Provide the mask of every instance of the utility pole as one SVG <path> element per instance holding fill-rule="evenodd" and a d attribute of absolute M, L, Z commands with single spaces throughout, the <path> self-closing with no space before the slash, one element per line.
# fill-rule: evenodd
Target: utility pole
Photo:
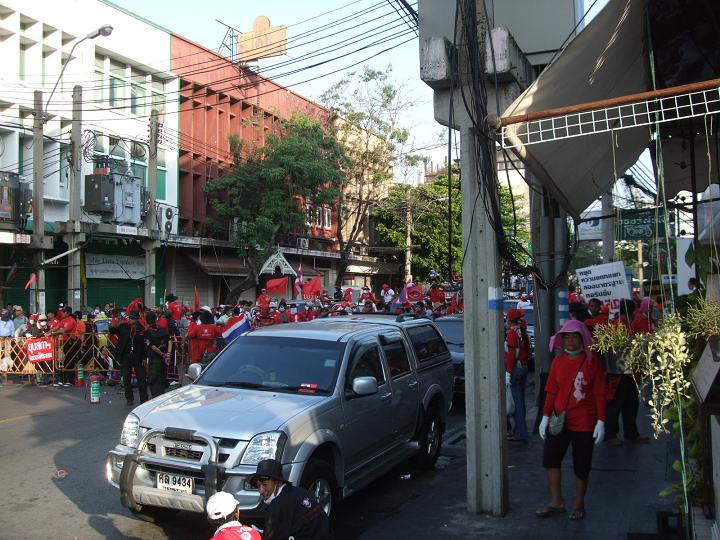
<path fill-rule="evenodd" d="M 158 230 L 156 214 L 157 179 L 158 128 L 158 111 L 154 108 L 151 112 L 148 147 L 148 207 L 145 219 L 145 226 L 148 230 L 149 239 L 143 241 L 143 248 L 145 252 L 145 274 L 144 305 L 153 307 L 156 303 L 156 283 L 155 279 L 156 269 L 156 253 L 159 243 L 156 239 Z"/>
<path fill-rule="evenodd" d="M 406 193 L 405 224 L 405 239 L 406 243 L 405 252 L 404 283 L 408 283 L 411 279 L 412 246 L 412 240 L 411 236 L 413 224 L 412 219 L 412 210 L 410 200 L 410 185 Z"/>
<path fill-rule="evenodd" d="M 601 202 L 601 213 L 603 218 L 602 223 L 602 236 L 603 240 L 602 253 L 603 263 L 608 263 L 614 261 L 614 217 L 606 217 L 613 215 L 614 208 L 613 205 L 613 198 L 612 187 L 608 192 L 602 195 Z"/>
<path fill-rule="evenodd" d="M 85 240 L 85 235 L 81 232 L 80 209 L 80 190 L 82 169 L 81 164 L 82 145 L 81 140 L 82 114 L 82 89 L 81 85 L 74 85 L 73 94 L 71 137 L 69 167 L 69 208 L 68 231 L 64 239 L 71 251 Z M 79 309 L 85 302 L 81 281 L 81 254 L 79 249 L 68 254 L 68 270 L 67 274 L 68 302 L 75 309 Z"/>
<path fill-rule="evenodd" d="M 644 297 L 644 262 L 643 251 L 644 245 L 642 240 L 638 240 L 637 247 L 638 245 L 638 274 L 640 294 L 641 297 Z"/>
<path fill-rule="evenodd" d="M 35 301 L 37 313 L 45 313 L 45 272 L 42 265 L 44 261 L 43 248 L 45 243 L 44 226 L 44 177 L 43 173 L 44 139 L 43 128 L 45 121 L 45 114 L 43 108 L 43 95 L 41 91 L 34 91 L 33 152 L 33 242 L 37 247 L 34 256 L 34 266 L 36 270 L 35 293 Z"/>

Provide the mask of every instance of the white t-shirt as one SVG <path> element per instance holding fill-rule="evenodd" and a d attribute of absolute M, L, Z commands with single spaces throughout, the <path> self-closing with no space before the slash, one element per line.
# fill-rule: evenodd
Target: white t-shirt
<path fill-rule="evenodd" d="M 392 288 L 388 288 L 383 290 L 382 294 L 383 300 L 385 304 L 389 304 L 395 296 L 395 292 Z"/>

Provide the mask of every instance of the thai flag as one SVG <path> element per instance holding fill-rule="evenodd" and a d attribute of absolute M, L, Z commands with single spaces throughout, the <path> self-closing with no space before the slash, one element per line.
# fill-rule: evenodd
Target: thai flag
<path fill-rule="evenodd" d="M 303 290 L 303 283 L 302 264 L 299 267 L 298 273 L 296 276 L 294 284 L 295 297 L 301 299 Z"/>
<path fill-rule="evenodd" d="M 227 344 L 243 333 L 251 330 L 251 324 L 249 316 L 245 313 L 243 313 L 238 316 L 231 317 L 225 326 L 222 330 L 222 336 Z"/>

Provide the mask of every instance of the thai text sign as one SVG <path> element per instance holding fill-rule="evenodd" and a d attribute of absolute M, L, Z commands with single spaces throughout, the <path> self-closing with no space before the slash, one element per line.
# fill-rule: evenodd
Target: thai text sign
<path fill-rule="evenodd" d="M 54 350 L 52 338 L 46 337 L 38 338 L 28 339 L 26 342 L 26 348 L 28 361 L 32 363 L 41 362 L 50 362 L 54 360 Z"/>
<path fill-rule="evenodd" d="M 631 298 L 629 285 L 625 273 L 624 264 L 621 262 L 615 262 L 578 269 L 576 273 L 583 295 L 588 299 L 596 298 L 602 301 L 624 298 Z"/>
<path fill-rule="evenodd" d="M 652 209 L 647 211 L 630 213 L 626 212 L 622 212 L 620 217 L 621 235 L 621 240 L 638 240 L 651 239 L 657 236 L 661 237 L 665 237 L 665 224 L 664 213 L 662 209 L 658 210 Z"/>
<path fill-rule="evenodd" d="M 145 265 L 143 257 L 116 254 L 110 255 L 106 255 L 90 253 L 85 253 L 85 259 L 86 277 L 98 279 L 126 279 L 137 280 L 142 279 L 145 275 Z"/>

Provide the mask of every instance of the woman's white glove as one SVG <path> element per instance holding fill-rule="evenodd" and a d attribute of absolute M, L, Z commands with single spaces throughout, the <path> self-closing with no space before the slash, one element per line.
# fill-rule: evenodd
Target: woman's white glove
<path fill-rule="evenodd" d="M 505 374 L 505 378 L 506 386 L 511 384 L 511 374 L 506 371 Z"/>
<path fill-rule="evenodd" d="M 593 437 L 595 441 L 595 444 L 598 444 L 604 439 L 605 429 L 604 427 L 605 423 L 604 421 L 598 420 L 593 433 Z"/>
<path fill-rule="evenodd" d="M 549 421 L 549 417 L 547 416 L 543 416 L 539 426 L 539 434 L 541 438 L 541 439 L 545 440 L 546 436 L 546 433 Z"/>

